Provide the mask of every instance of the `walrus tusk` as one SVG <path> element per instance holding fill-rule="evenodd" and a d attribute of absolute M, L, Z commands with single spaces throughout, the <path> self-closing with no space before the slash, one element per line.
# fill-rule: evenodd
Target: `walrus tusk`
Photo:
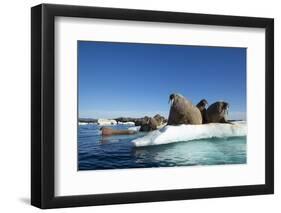
<path fill-rule="evenodd" d="M 168 104 L 169 104 L 173 105 L 174 99 L 170 100 L 169 99 Z"/>

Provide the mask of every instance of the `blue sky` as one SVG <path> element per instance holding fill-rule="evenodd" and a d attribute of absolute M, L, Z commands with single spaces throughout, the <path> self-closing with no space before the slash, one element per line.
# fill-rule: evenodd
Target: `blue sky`
<path fill-rule="evenodd" d="M 201 99 L 205 98 L 210 104 L 219 100 L 224 100 L 230 103 L 229 119 L 246 119 L 246 48 L 234 48 L 176 45 L 150 44 L 122 43 L 108 42 L 78 41 L 78 65 L 79 87 L 79 118 L 113 118 L 121 116 L 130 117 L 141 117 L 146 115 L 151 116 L 158 113 L 168 116 L 169 108 L 168 99 L 170 94 L 175 92 L 180 93 L 196 105 Z"/>

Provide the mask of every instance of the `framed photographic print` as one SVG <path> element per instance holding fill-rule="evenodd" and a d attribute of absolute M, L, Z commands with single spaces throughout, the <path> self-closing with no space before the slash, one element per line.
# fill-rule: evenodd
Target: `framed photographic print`
<path fill-rule="evenodd" d="M 32 70 L 32 81 L 31 199 L 32 205 L 42 208 L 51 208 L 175 200 L 265 194 L 273 194 L 274 187 L 274 20 L 269 18 L 246 17 L 200 14 L 78 6 L 42 4 L 31 8 Z"/>

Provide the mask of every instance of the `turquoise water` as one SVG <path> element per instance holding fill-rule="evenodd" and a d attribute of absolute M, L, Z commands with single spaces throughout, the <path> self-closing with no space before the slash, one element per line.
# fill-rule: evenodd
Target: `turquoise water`
<path fill-rule="evenodd" d="M 230 164 L 245 164 L 247 160 L 246 155 L 246 137 L 216 138 L 200 140 L 186 141 L 163 145 L 142 147 L 134 147 L 132 143 L 133 139 L 146 135 L 148 133 L 139 133 L 135 135 L 123 135 L 106 137 L 102 137 L 99 133 L 99 126 L 91 124 L 79 126 L 78 139 L 78 170 L 121 169 L 132 168 L 170 167 L 175 166 L 217 165 Z M 111 128 L 119 129 L 127 129 L 128 126 L 121 125 L 111 126 Z"/>

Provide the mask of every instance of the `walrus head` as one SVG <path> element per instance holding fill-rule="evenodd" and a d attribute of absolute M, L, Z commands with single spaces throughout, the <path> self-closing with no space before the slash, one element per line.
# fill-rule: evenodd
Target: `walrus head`
<path fill-rule="evenodd" d="M 206 99 L 202 99 L 197 105 L 197 107 L 201 107 L 205 108 L 208 104 L 207 100 Z"/>
<path fill-rule="evenodd" d="M 221 112 L 226 113 L 224 114 L 228 114 L 229 107 L 229 103 L 225 102 L 221 102 Z"/>
<path fill-rule="evenodd" d="M 230 105 L 226 102 L 224 102 L 223 108 L 226 112 L 226 114 L 228 114 L 229 106 Z"/>
<path fill-rule="evenodd" d="M 168 103 L 170 104 L 170 102 L 172 106 L 175 96 L 175 94 L 171 94 L 169 97 L 169 99 Z"/>
<path fill-rule="evenodd" d="M 180 94 L 174 93 L 169 96 L 169 100 L 168 103 L 171 103 L 172 106 L 173 104 L 174 103 L 176 99 L 180 97 L 181 98 L 185 98 Z"/>
<path fill-rule="evenodd" d="M 192 102 L 187 99 L 182 95 L 178 93 L 174 93 L 169 96 L 169 103 L 171 102 L 170 110 L 167 124 L 170 125 L 191 124 L 202 124 L 202 118 L 200 110 L 192 104 Z"/>

